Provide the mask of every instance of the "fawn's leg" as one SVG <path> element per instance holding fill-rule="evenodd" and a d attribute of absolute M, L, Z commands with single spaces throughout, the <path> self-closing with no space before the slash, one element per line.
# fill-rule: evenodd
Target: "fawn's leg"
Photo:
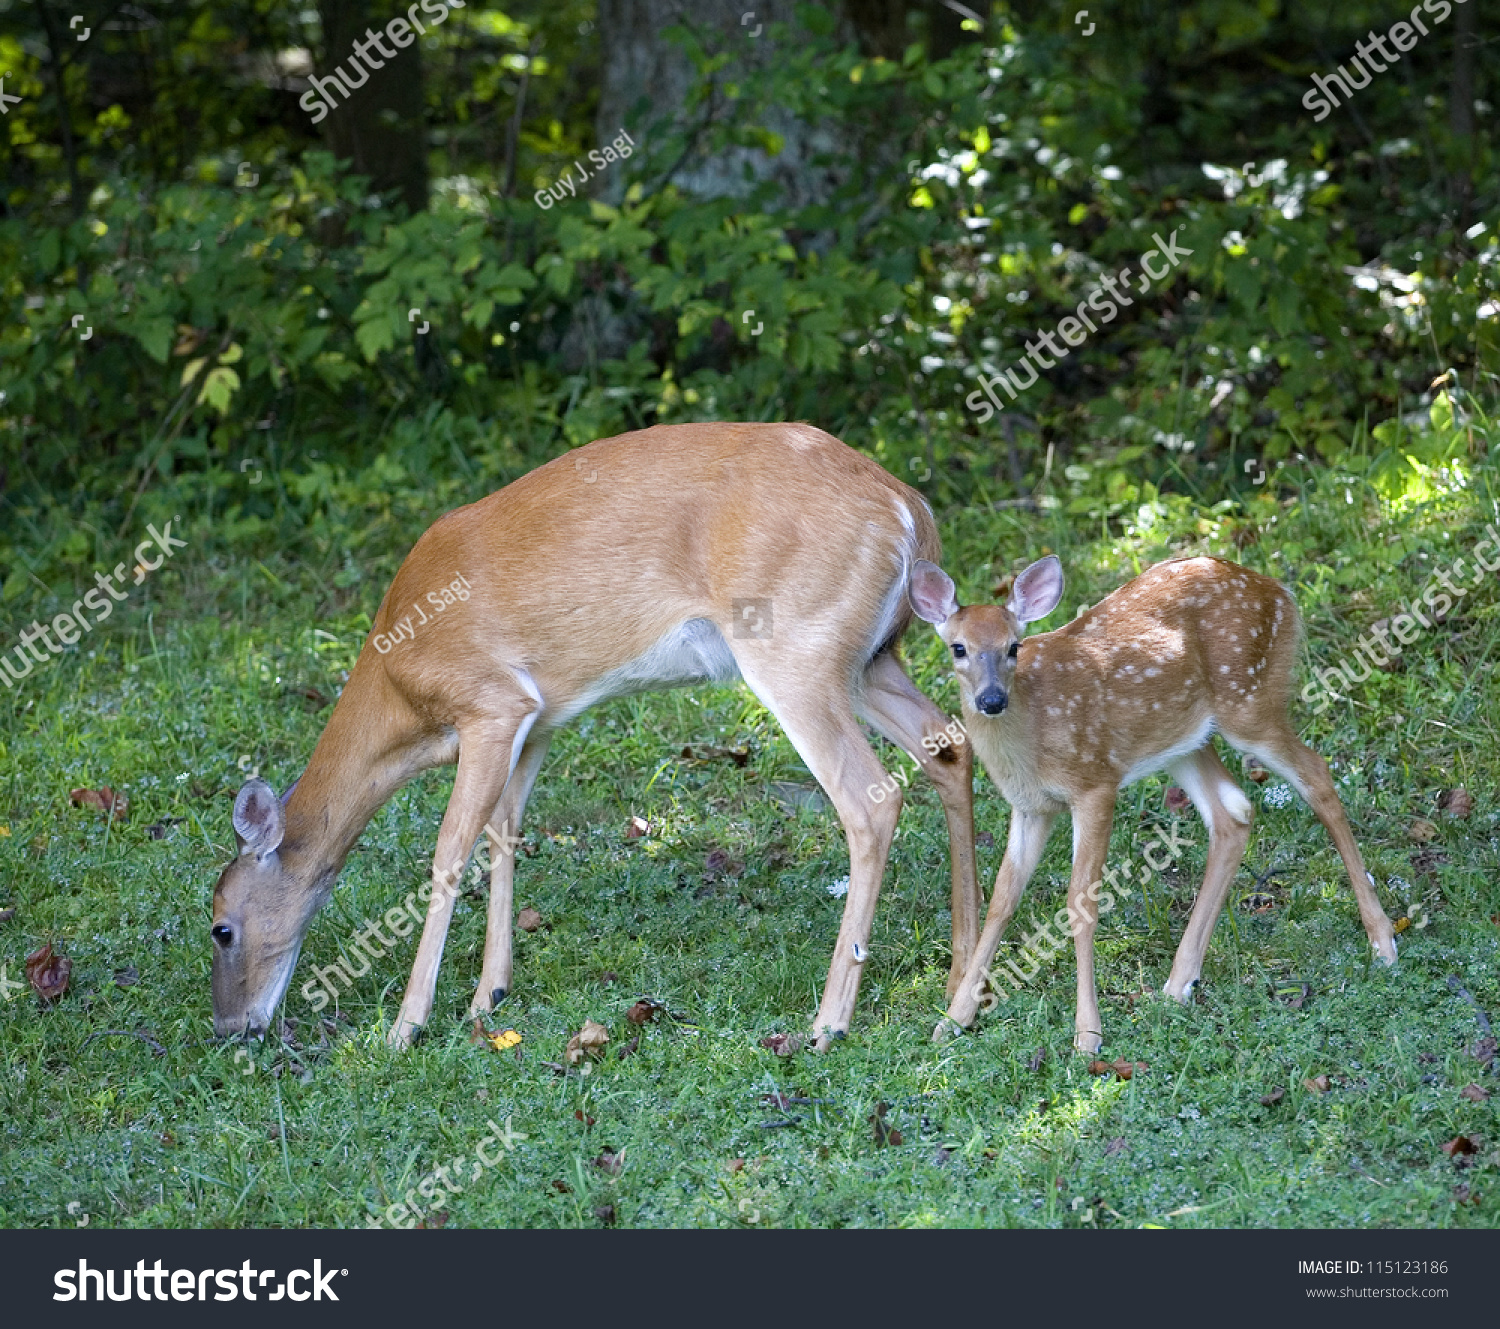
<path fill-rule="evenodd" d="M 1086 1053 L 1096 1053 L 1102 1044 L 1102 1024 L 1097 1003 L 1094 957 L 1094 935 L 1097 924 L 1097 902 L 1088 899 L 1089 886 L 1101 881 L 1114 814 L 1117 789 L 1111 788 L 1089 792 L 1075 799 L 1071 807 L 1074 835 L 1073 863 L 1068 894 L 1069 907 L 1074 923 L 1074 936 L 1077 966 L 1077 1007 L 1075 1019 L 1075 1047 Z"/>
<path fill-rule="evenodd" d="M 1012 808 L 1006 852 L 998 873 L 984 926 L 957 992 L 951 999 L 946 1015 L 935 1028 L 933 1038 L 938 1041 L 972 1024 L 983 998 L 988 972 L 1001 938 L 1042 855 L 1055 815 L 1027 813 Z"/>
<path fill-rule="evenodd" d="M 1394 965 L 1397 955 L 1393 925 L 1382 909 L 1323 759 L 1288 730 L 1245 741 L 1225 734 L 1235 746 L 1253 756 L 1288 781 L 1314 811 L 1330 835 L 1344 863 L 1352 885 L 1365 931 L 1380 961 Z"/>
<path fill-rule="evenodd" d="M 1210 745 L 1172 764 L 1168 770 L 1194 804 L 1209 831 L 1209 845 L 1204 877 L 1163 991 L 1167 995 L 1186 1002 L 1199 979 L 1204 955 L 1246 848 L 1253 811 L 1250 801 L 1236 784 Z"/>
<path fill-rule="evenodd" d="M 981 899 L 978 885 L 974 840 L 972 752 L 961 725 L 952 721 L 915 687 L 894 655 L 885 652 L 866 670 L 864 691 L 857 709 L 879 732 L 910 755 L 935 787 L 944 808 L 950 847 L 952 918 L 952 955 L 946 996 L 951 1001 L 967 968 L 978 937 Z"/>

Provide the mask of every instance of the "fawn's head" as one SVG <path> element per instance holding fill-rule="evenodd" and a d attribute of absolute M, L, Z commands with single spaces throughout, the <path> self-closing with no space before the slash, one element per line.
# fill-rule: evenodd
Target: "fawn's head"
<path fill-rule="evenodd" d="M 959 607 L 953 582 L 936 564 L 918 559 L 911 574 L 909 596 L 917 615 L 934 625 L 950 651 L 965 708 L 986 716 L 997 716 L 1006 710 L 1020 644 L 1026 625 L 1049 615 L 1060 601 L 1064 585 L 1061 562 L 1052 554 L 1028 566 L 1015 579 L 1006 605 Z"/>
<path fill-rule="evenodd" d="M 283 802 L 268 783 L 251 778 L 237 794 L 233 811 L 233 825 L 240 853 L 222 872 L 214 891 L 211 936 L 213 941 L 212 984 L 215 1034 L 264 1034 L 288 985 L 298 957 L 302 935 L 316 907 L 316 895 L 301 888 L 279 854 L 285 831 Z"/>

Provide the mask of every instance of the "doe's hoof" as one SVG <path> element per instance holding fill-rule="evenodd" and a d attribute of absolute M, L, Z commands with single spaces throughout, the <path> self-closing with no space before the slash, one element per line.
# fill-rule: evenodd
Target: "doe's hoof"
<path fill-rule="evenodd" d="M 945 1016 L 936 1024 L 930 1040 L 935 1043 L 943 1043 L 956 1038 L 962 1033 L 962 1027 L 955 1021 Z"/>

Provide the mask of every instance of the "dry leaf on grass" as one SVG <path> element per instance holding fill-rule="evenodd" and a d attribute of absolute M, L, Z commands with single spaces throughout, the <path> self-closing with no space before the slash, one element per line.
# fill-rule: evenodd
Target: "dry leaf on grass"
<path fill-rule="evenodd" d="M 1116 1137 L 1108 1142 L 1105 1148 L 1104 1153 L 1106 1157 L 1114 1155 L 1123 1151 L 1128 1147 L 1127 1142 L 1125 1137 Z"/>
<path fill-rule="evenodd" d="M 1407 838 L 1416 843 L 1425 843 L 1435 838 L 1439 832 L 1433 822 L 1424 818 L 1417 818 L 1412 821 L 1407 829 Z"/>
<path fill-rule="evenodd" d="M 618 1060 L 623 1060 L 637 1051 L 640 1040 L 639 1035 L 619 1048 L 616 1055 Z"/>
<path fill-rule="evenodd" d="M 535 908 L 527 907 L 521 910 L 517 918 L 517 927 L 524 932 L 533 933 L 540 929 L 544 924 L 543 916 Z"/>
<path fill-rule="evenodd" d="M 650 830 L 649 823 L 641 817 L 633 815 L 625 832 L 625 838 L 639 838 L 647 836 Z"/>
<path fill-rule="evenodd" d="M 590 1019 L 585 1021 L 583 1028 L 570 1039 L 565 1050 L 564 1059 L 569 1066 L 576 1066 L 590 1059 L 597 1060 L 603 1056 L 603 1051 L 610 1038 L 606 1027 Z"/>
<path fill-rule="evenodd" d="M 1185 812 L 1192 806 L 1191 800 L 1184 790 L 1174 785 L 1167 788 L 1165 792 L 1165 804 L 1168 809 L 1174 812 Z"/>
<path fill-rule="evenodd" d="M 616 1207 L 612 1204 L 604 1204 L 594 1208 L 593 1212 L 595 1217 L 606 1226 L 613 1226 L 617 1220 Z"/>
<path fill-rule="evenodd" d="M 1487 1090 L 1475 1083 L 1471 1083 L 1463 1088 L 1460 1092 L 1460 1097 L 1473 1102 L 1485 1102 L 1490 1095 Z"/>
<path fill-rule="evenodd" d="M 67 991 L 71 969 L 71 959 L 54 953 L 50 942 L 26 957 L 24 964 L 26 974 L 32 988 L 42 999 L 54 1001 L 62 997 Z"/>
<path fill-rule="evenodd" d="M 1473 806 L 1472 796 L 1462 787 L 1443 792 L 1438 799 L 1438 807 L 1457 819 L 1465 819 L 1470 816 Z"/>
<path fill-rule="evenodd" d="M 791 1033 L 779 1033 L 760 1039 L 760 1046 L 768 1049 L 778 1056 L 788 1057 L 793 1055 L 802 1048 L 806 1040 L 803 1035 Z"/>
<path fill-rule="evenodd" d="M 1303 1079 L 1303 1085 L 1311 1092 L 1320 1094 L 1328 1092 L 1333 1087 L 1329 1076 L 1325 1074 Z"/>
<path fill-rule="evenodd" d="M 1271 1107 L 1278 1103 L 1284 1098 L 1286 1090 L 1281 1086 L 1277 1086 L 1260 1098 L 1261 1105 L 1267 1107 Z"/>
<path fill-rule="evenodd" d="M 128 812 L 129 800 L 123 792 L 117 793 L 108 786 L 102 786 L 97 790 L 82 788 L 72 789 L 69 795 L 70 803 L 74 806 L 89 806 L 97 808 L 108 813 L 112 810 L 115 821 L 125 820 Z"/>
<path fill-rule="evenodd" d="M 873 1125 L 875 1147 L 901 1146 L 903 1138 L 899 1131 L 885 1121 L 889 1106 L 882 1101 L 876 1103 L 874 1111 L 867 1120 Z"/>
<path fill-rule="evenodd" d="M 735 1158 L 727 1161 L 725 1165 L 728 1171 L 732 1174 L 741 1172 L 745 1166 L 745 1158 Z"/>
<path fill-rule="evenodd" d="M 630 1023 L 640 1026 L 647 1024 L 654 1020 L 663 1007 L 663 1003 L 652 998 L 644 998 L 636 1002 L 626 1013 L 626 1018 Z"/>
<path fill-rule="evenodd" d="M 1476 1144 L 1470 1137 L 1459 1135 L 1440 1146 L 1442 1152 L 1455 1159 L 1461 1156 L 1476 1153 Z"/>
<path fill-rule="evenodd" d="M 1122 1059 L 1111 1063 L 1096 1059 L 1088 1064 L 1088 1073 L 1092 1075 L 1106 1075 L 1113 1074 L 1122 1080 L 1130 1080 L 1135 1072 L 1149 1070 L 1149 1065 L 1141 1062 L 1132 1062 Z"/>
<path fill-rule="evenodd" d="M 609 1175 L 614 1176 L 619 1174 L 623 1167 L 623 1158 L 624 1150 L 614 1151 L 607 1145 L 600 1155 L 593 1160 L 593 1166 Z"/>
<path fill-rule="evenodd" d="M 8 922 L 16 915 L 17 909 L 13 907 L 0 910 L 0 923 Z"/>
<path fill-rule="evenodd" d="M 1471 1056 L 1487 1067 L 1493 1063 L 1500 1048 L 1495 1037 L 1487 1035 L 1476 1040 L 1469 1046 L 1468 1051 Z"/>

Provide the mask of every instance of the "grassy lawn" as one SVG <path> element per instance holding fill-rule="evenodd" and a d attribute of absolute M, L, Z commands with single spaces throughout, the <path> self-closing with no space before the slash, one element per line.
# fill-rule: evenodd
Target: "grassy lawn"
<path fill-rule="evenodd" d="M 1160 777 L 1122 793 L 1109 862 L 1124 863 L 1181 814 L 1186 854 L 1099 926 L 1099 975 L 1107 1056 L 1146 1064 L 1128 1080 L 1094 1075 L 1071 1049 L 1074 978 L 1069 954 L 950 1045 L 931 1044 L 948 966 L 946 839 L 936 795 L 914 783 L 892 854 L 853 1032 L 832 1054 L 777 1056 L 761 1039 L 807 1028 L 844 902 L 829 891 L 848 871 L 842 835 L 777 726 L 744 690 L 678 692 L 604 706 L 558 738 L 531 804 L 516 901 L 540 911 L 544 926 L 516 937 L 516 989 L 491 1022 L 524 1038 L 505 1052 L 476 1044 L 465 1016 L 484 938 L 483 885 L 459 900 L 427 1038 L 406 1056 L 383 1046 L 416 945 L 410 936 L 320 1014 L 300 994 L 313 966 L 333 963 L 353 932 L 423 880 L 453 773 L 435 771 L 402 791 L 373 821 L 308 935 L 286 1005 L 286 1036 L 250 1046 L 211 1040 L 208 911 L 213 882 L 231 852 L 230 799 L 252 767 L 282 789 L 300 773 L 395 562 L 360 576 L 337 551 L 245 559 L 215 554 L 210 522 L 187 520 L 188 546 L 89 638 L 6 693 L 0 705 L 0 911 L 0 958 L 14 982 L 28 953 L 50 941 L 72 960 L 70 990 L 50 1007 L 11 986 L 0 1006 L 0 1224 L 12 1226 L 359 1226 L 427 1181 L 426 1221 L 457 1226 L 723 1225 L 1493 1226 L 1500 1217 L 1499 1076 L 1474 1055 L 1482 1009 L 1500 1018 L 1498 578 L 1490 573 L 1399 659 L 1317 713 L 1298 702 L 1294 722 L 1326 759 L 1390 916 L 1409 919 L 1396 972 L 1375 969 L 1338 856 L 1313 814 L 1277 780 L 1244 783 L 1258 813 L 1249 848 L 1191 1008 L 1146 995 L 1163 983 L 1202 869 L 1207 836 L 1194 814 L 1169 811 Z M 1052 628 L 1150 563 L 1177 553 L 1221 553 L 1289 582 L 1308 620 L 1307 664 L 1334 665 L 1373 622 L 1398 612 L 1496 520 L 1500 469 L 1486 461 L 1415 499 L 1387 501 L 1332 471 L 1215 508 L 1186 499 L 1147 505 L 1107 539 L 1085 514 L 941 512 L 947 567 L 969 601 L 1044 549 L 1062 554 L 1070 584 Z M 1017 919 L 1041 921 L 1062 904 L 1071 840 L 1059 827 Z M 434 1170 L 475 1152 L 493 1122 L 525 1136 L 494 1167 L 461 1166 L 461 1192 L 434 1199 Z M 917 623 L 906 648 L 917 681 L 948 710 L 958 703 L 936 636 Z M 986 896 L 999 863 L 1008 811 L 981 775 L 977 813 Z M 552 1067 L 587 1018 L 609 1028 L 607 1054 L 586 1074 Z M 124 820 L 69 805 L 69 790 L 108 785 L 130 797 Z M 625 1014 L 642 997 L 665 1003 L 655 1022 L 637 1027 Z M 2 646 L 27 625 L 8 615 Z M 397 558 L 421 522 L 389 543 Z"/>

